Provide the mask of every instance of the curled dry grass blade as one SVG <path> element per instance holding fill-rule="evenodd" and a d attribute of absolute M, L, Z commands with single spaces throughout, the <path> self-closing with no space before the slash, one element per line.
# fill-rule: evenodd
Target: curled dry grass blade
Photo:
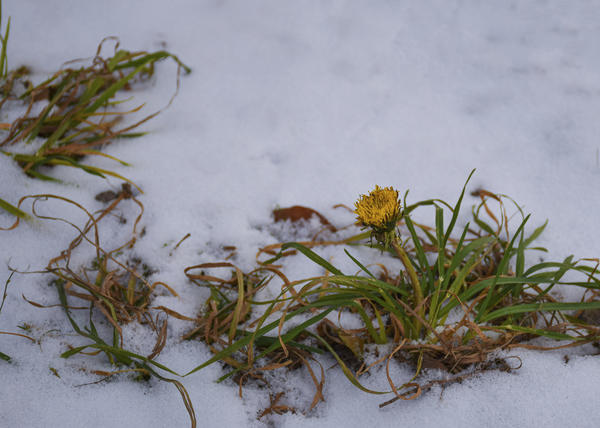
<path fill-rule="evenodd" d="M 131 181 L 115 172 L 83 163 L 83 158 L 87 156 L 104 156 L 123 164 L 127 163 L 98 151 L 117 139 L 135 138 L 145 134 L 135 130 L 141 125 L 156 116 L 171 104 L 179 89 L 179 77 L 181 68 L 188 74 L 191 70 L 174 55 L 166 51 L 148 52 L 144 51 L 132 52 L 120 49 L 117 38 L 107 38 L 100 44 L 91 65 L 76 68 L 68 67 L 62 69 L 37 86 L 26 80 L 29 70 L 22 67 L 6 75 L 2 88 L 3 97 L 0 107 L 10 100 L 22 103 L 27 107 L 23 116 L 12 122 L 0 141 L 0 152 L 16 161 L 28 176 L 44 180 L 59 181 L 43 172 L 45 167 L 62 166 L 77 168 L 87 173 L 104 178 L 110 176 L 134 185 Z M 118 106 L 123 101 L 115 100 L 116 96 L 153 77 L 156 63 L 169 58 L 175 61 L 178 67 L 176 91 L 165 107 L 130 124 L 118 127 L 124 117 L 137 114 L 142 108 L 143 104 L 129 110 L 119 110 Z M 102 47 L 107 40 L 115 41 L 114 56 L 106 58 L 101 57 Z M 38 141 L 35 151 L 17 151 L 13 148 L 17 142 L 32 144 L 34 140 Z M 17 94 L 15 89 L 17 81 L 28 87 L 23 93 Z M 5 202 L 0 208 L 10 208 Z M 5 48 L 7 33 L 2 41 Z M 16 215 L 14 210 L 8 211 Z"/>
<path fill-rule="evenodd" d="M 420 386 L 416 380 L 424 368 L 442 369 L 455 375 L 449 379 L 459 381 L 471 373 L 511 367 L 505 364 L 490 364 L 489 355 L 498 350 L 520 347 L 546 349 L 579 345 L 600 341 L 600 328 L 588 315 L 600 310 L 600 280 L 597 260 L 575 260 L 572 255 L 561 262 L 530 263 L 525 258 L 527 251 L 544 249 L 531 246 L 543 231 L 547 221 L 527 236 L 525 226 L 529 219 L 511 198 L 482 190 L 476 192 L 481 201 L 471 212 L 471 221 L 461 228 L 457 227 L 466 185 L 453 206 L 437 198 L 408 204 L 405 194 L 401 216 L 397 226 L 400 239 L 388 248 L 365 241 L 369 233 L 357 235 L 342 241 L 279 244 L 259 251 L 273 256 L 250 275 L 261 273 L 260 286 L 234 288 L 240 270 L 228 281 L 204 273 L 208 269 L 233 265 L 213 263 L 191 267 L 185 270 L 191 281 L 212 289 L 206 310 L 199 318 L 198 325 L 185 338 L 199 337 L 210 344 L 215 356 L 193 369 L 190 374 L 219 360 L 234 368 L 226 377 L 238 373 L 252 373 L 261 367 L 260 359 L 283 353 L 286 357 L 289 346 L 316 354 L 329 354 L 335 359 L 350 382 L 361 390 L 372 393 L 393 393 L 397 399 L 414 399 L 436 382 Z M 395 350 L 387 356 L 387 365 L 392 360 L 413 364 L 416 377 L 398 387 L 388 375 L 391 391 L 372 391 L 359 382 L 358 373 L 364 373 L 364 359 L 367 345 L 391 344 Z M 379 262 L 380 272 L 377 276 L 346 249 L 346 254 L 357 265 L 357 274 L 344 273 L 311 249 L 320 245 L 369 245 L 400 260 L 405 268 L 396 274 Z M 278 259 L 300 253 L 324 269 L 327 275 L 291 281 L 274 265 Z M 255 296 L 257 289 L 266 285 L 276 275 L 283 279 L 282 292 L 270 301 L 256 301 Z M 363 323 L 361 328 L 349 330 L 325 318 L 328 314 L 352 313 Z M 584 292 L 581 301 L 562 302 L 551 291 L 557 286 L 577 287 Z M 434 227 L 412 221 L 413 210 L 434 209 Z M 525 342 L 537 336 L 562 341 L 554 347 L 542 347 Z M 517 227 L 509 226 L 508 201 L 521 220 Z M 284 333 L 282 327 L 292 319 L 301 316 L 304 321 Z M 235 316 L 236 308 L 244 308 L 243 317 Z M 189 274 L 195 269 L 203 269 L 200 275 Z M 451 218 L 445 226 L 446 211 Z M 251 311 L 259 306 L 267 309 Z M 279 320 L 266 323 L 274 317 Z"/>

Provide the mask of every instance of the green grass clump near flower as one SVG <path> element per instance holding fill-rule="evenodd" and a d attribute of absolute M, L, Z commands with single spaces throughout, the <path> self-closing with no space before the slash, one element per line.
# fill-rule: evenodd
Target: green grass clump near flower
<path fill-rule="evenodd" d="M 518 347 L 552 349 L 524 342 L 539 336 L 563 342 L 559 346 L 574 346 L 600 341 L 600 327 L 590 322 L 588 314 L 600 309 L 600 279 L 597 260 L 577 260 L 570 256 L 561 261 L 533 263 L 525 256 L 531 250 L 546 250 L 532 246 L 545 227 L 546 222 L 527 235 L 525 226 L 530 218 L 514 203 L 520 222 L 515 229 L 510 227 L 505 202 L 511 198 L 478 190 L 481 202 L 471 210 L 471 221 L 461 228 L 457 226 L 466 189 L 466 184 L 453 206 L 437 198 L 409 204 L 405 195 L 401 204 L 395 189 L 378 187 L 356 203 L 357 222 L 368 230 L 364 233 L 343 241 L 347 255 L 357 267 L 357 274 L 345 273 L 310 249 L 320 243 L 285 243 L 276 256 L 262 263 L 261 270 L 269 269 L 285 280 L 281 293 L 270 301 L 258 301 L 242 280 L 230 292 L 229 300 L 206 311 L 202 325 L 204 340 L 211 343 L 215 356 L 193 369 L 190 374 L 218 361 L 225 362 L 234 369 L 221 379 L 237 374 L 256 372 L 269 365 L 257 361 L 284 353 L 279 366 L 294 363 L 291 350 L 301 349 L 310 355 L 327 354 L 334 358 L 349 381 L 361 390 L 375 394 L 393 393 L 395 397 L 384 405 L 399 399 L 413 399 L 433 384 L 420 385 L 414 381 L 424 368 L 442 369 L 456 375 L 447 382 L 463 380 L 465 369 L 475 366 L 485 371 L 495 365 L 487 359 L 493 351 Z M 387 345 L 391 352 L 378 361 L 386 366 L 390 391 L 373 391 L 362 385 L 357 373 L 364 373 L 366 345 Z M 288 281 L 273 263 L 290 254 L 290 249 L 299 252 L 326 271 L 324 276 Z M 370 269 L 352 255 L 350 246 L 367 246 L 398 259 L 404 268 L 395 274 L 380 262 L 380 273 Z M 389 364 L 394 360 L 412 364 L 416 371 L 414 379 L 397 386 L 389 375 Z M 325 317 L 342 312 L 354 314 L 361 320 L 362 328 L 347 330 Z M 580 301 L 563 302 L 552 292 L 558 285 L 579 288 L 582 296 Z M 433 227 L 413 221 L 415 211 L 433 208 Z M 216 293 L 227 282 L 202 274 L 203 283 Z M 237 308 L 244 308 L 246 319 L 233 316 Z M 284 333 L 284 326 L 296 318 L 300 320 Z M 249 316 L 251 309 L 261 315 Z"/>

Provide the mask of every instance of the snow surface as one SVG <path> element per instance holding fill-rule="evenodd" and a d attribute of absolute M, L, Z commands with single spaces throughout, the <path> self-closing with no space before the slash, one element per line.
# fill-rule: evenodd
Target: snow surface
<path fill-rule="evenodd" d="M 331 206 L 351 202 L 377 184 L 410 190 L 411 201 L 436 197 L 454 202 L 471 168 L 478 168 L 469 189 L 480 187 L 511 195 L 533 214 L 532 226 L 551 220 L 539 243 L 551 249 L 550 258 L 599 256 L 598 213 L 600 77 L 600 1 L 338 1 L 132 1 L 4 0 L 3 17 L 13 16 L 8 54 L 10 68 L 26 63 L 40 80 L 71 59 L 90 57 L 104 36 L 118 35 L 124 49 L 157 50 L 164 46 L 193 68 L 193 74 L 182 78 L 180 94 L 170 108 L 145 126 L 151 133 L 141 139 L 112 144 L 105 152 L 133 163 L 128 169 L 106 160 L 89 160 L 133 179 L 144 191 L 146 236 L 137 243 L 136 253 L 159 271 L 155 277 L 172 285 L 184 299 L 159 297 L 160 303 L 193 317 L 206 295 L 184 280 L 184 266 L 223 259 L 222 245 L 237 245 L 236 265 L 249 270 L 258 247 L 275 242 L 282 232 L 270 226 L 272 208 L 300 204 L 316 208 L 337 225 L 352 223 L 352 215 Z M 287 415 L 256 420 L 257 412 L 268 404 L 267 391 L 248 386 L 240 400 L 235 385 L 213 383 L 223 373 L 217 364 L 181 380 L 191 395 L 200 426 L 391 426 L 498 426 L 595 427 L 599 425 L 600 359 L 580 349 L 549 352 L 516 351 L 524 366 L 513 373 L 492 372 L 426 395 L 414 402 L 400 402 L 381 410 L 376 405 L 387 399 L 362 393 L 350 385 L 337 368 L 327 369 L 324 401 L 309 416 Z M 14 275 L 0 319 L 1 331 L 19 331 L 17 324 L 30 323 L 39 345 L 17 337 L 0 335 L 0 350 L 14 357 L 12 365 L 0 362 L 0 427 L 188 426 L 189 418 L 174 387 L 163 382 L 135 383 L 125 376 L 94 385 L 76 387 L 99 379 L 80 368 L 110 370 L 103 360 L 82 356 L 60 359 L 68 344 L 80 344 L 59 308 L 37 309 L 22 300 L 21 295 L 45 304 L 57 304 L 57 295 L 43 275 Z M 73 229 L 50 222 L 39 222 L 0 234 L 0 285 L 9 277 L 8 265 L 21 270 L 40 270 L 72 240 Z M 14 203 L 25 194 L 50 193 L 66 196 L 93 210 L 102 208 L 93 195 L 120 185 L 65 168 L 52 172 L 71 184 L 54 184 L 27 179 L 7 157 L 0 158 L 0 197 Z M 206 360 L 211 354 L 200 342 L 178 342 L 185 324 L 171 319 L 169 342 L 158 360 L 183 373 Z M 147 113 L 162 107 L 175 89 L 175 67 L 167 62 L 158 67 L 156 79 L 129 104 L 145 101 Z M 312 399 L 310 383 L 299 376 L 276 380 L 290 389 L 284 401 L 306 408 Z M 143 328 L 132 325 L 125 330 L 130 348 L 142 352 L 153 337 Z M 40 209 L 80 224 L 86 219 L 78 211 L 51 201 Z M 289 261 L 290 275 L 306 276 L 314 266 Z M 105 242 L 116 243 L 122 228 L 113 220 Z M 321 250 L 343 268 L 352 269 L 336 250 Z M 368 385 L 386 390 L 386 378 L 373 376 Z M 169 257 L 175 243 L 188 232 L 192 235 Z M 397 379 L 410 379 L 410 371 L 397 367 Z M 8 225 L 12 218 L 0 212 L 0 224 Z M 123 208 L 125 215 L 134 215 L 134 208 Z"/>

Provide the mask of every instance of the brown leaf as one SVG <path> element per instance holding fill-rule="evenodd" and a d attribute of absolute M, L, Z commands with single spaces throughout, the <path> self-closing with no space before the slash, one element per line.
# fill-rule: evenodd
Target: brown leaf
<path fill-rule="evenodd" d="M 295 206 L 273 210 L 273 214 L 275 222 L 290 220 L 292 222 L 296 222 L 302 220 L 308 220 L 315 215 L 325 227 L 326 225 L 332 232 L 336 232 L 337 230 L 324 216 L 315 210 L 303 206 L 295 205 Z"/>

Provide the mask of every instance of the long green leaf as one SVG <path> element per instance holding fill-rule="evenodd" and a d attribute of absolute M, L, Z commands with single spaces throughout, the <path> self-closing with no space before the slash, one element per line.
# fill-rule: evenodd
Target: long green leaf
<path fill-rule="evenodd" d="M 0 74 L 1 72 L 0 78 L 6 78 L 8 74 L 7 48 L 8 44 L 8 40 L 10 28 L 11 18 L 9 17 L 7 22 L 7 26 L 5 34 L 2 40 L 2 49 L 0 55 L 0 67 L 1 65 Z M 0 19 L 1 21 L 1 16 Z"/>
<path fill-rule="evenodd" d="M 530 217 L 528 214 L 518 228 L 505 251 L 503 256 L 497 268 L 497 273 L 494 281 L 490 286 L 487 296 L 478 309 L 478 314 L 476 318 L 476 322 L 481 320 L 481 318 L 486 311 L 487 311 L 494 296 L 494 291 L 498 278 L 499 280 L 500 275 L 504 274 L 507 268 L 511 253 L 516 239 L 522 231 L 525 225 Z"/>
<path fill-rule="evenodd" d="M 280 254 L 285 250 L 289 248 L 294 248 L 299 251 L 311 260 L 321 266 L 328 271 L 336 275 L 343 275 L 343 273 L 324 259 L 310 249 L 299 243 L 292 242 L 282 245 L 281 249 Z"/>
<path fill-rule="evenodd" d="M 548 302 L 536 303 L 522 304 L 501 308 L 486 315 L 481 318 L 481 322 L 491 321 L 498 318 L 509 315 L 525 313 L 556 311 L 581 310 L 592 309 L 600 309 L 600 301 L 594 301 L 592 302 Z"/>
<path fill-rule="evenodd" d="M 4 200 L 0 198 L 0 209 L 2 209 L 11 214 L 19 218 L 27 220 L 30 219 L 30 216 L 18 208 L 10 204 Z"/>
<path fill-rule="evenodd" d="M 345 249 L 344 250 L 345 252 L 348 257 L 363 271 L 372 278 L 375 279 L 376 279 L 374 275 L 359 261 L 355 258 Z"/>
<path fill-rule="evenodd" d="M 453 210 L 453 214 L 447 230 L 444 236 L 444 240 L 443 245 L 445 245 L 450 237 L 459 215 L 460 209 L 461 204 L 465 194 L 466 188 L 472 176 L 475 172 L 474 168 L 469 175 L 462 189 L 461 193 L 457 202 Z"/>
<path fill-rule="evenodd" d="M 533 233 L 528 237 L 524 240 L 524 247 L 526 248 L 530 248 L 531 243 L 537 239 L 542 233 L 545 229 L 548 223 L 548 220 L 546 220 L 543 225 L 535 229 Z"/>

